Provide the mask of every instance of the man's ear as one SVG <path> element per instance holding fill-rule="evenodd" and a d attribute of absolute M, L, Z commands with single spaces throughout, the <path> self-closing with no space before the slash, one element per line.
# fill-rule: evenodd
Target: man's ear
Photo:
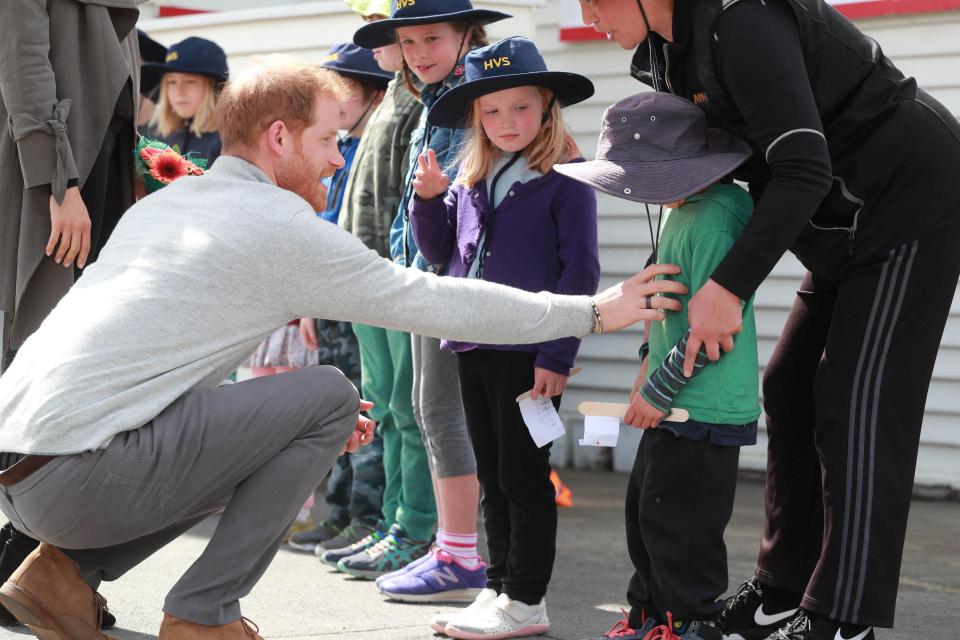
<path fill-rule="evenodd" d="M 267 140 L 267 145 L 271 153 L 277 156 L 282 156 L 285 148 L 289 143 L 289 130 L 281 119 L 271 123 L 266 132 Z"/>

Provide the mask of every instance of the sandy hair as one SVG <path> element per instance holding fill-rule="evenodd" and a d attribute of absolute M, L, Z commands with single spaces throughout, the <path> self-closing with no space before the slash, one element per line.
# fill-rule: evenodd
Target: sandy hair
<path fill-rule="evenodd" d="M 254 147 L 257 139 L 273 122 L 283 121 L 287 128 L 298 133 L 314 123 L 316 102 L 319 97 L 328 97 L 339 102 L 351 97 L 348 87 L 336 73 L 292 55 L 273 54 L 253 59 L 249 65 L 231 78 L 224 88 L 217 105 L 221 139 L 224 152 Z"/>
<path fill-rule="evenodd" d="M 522 152 L 528 163 L 529 168 L 534 169 L 544 174 L 551 170 L 554 164 L 566 162 L 580 155 L 580 151 L 572 136 L 563 125 L 561 107 L 555 101 L 550 108 L 548 118 L 532 141 Z M 488 176 L 496 162 L 503 152 L 492 143 L 484 131 L 478 106 L 479 100 L 475 100 L 471 106 L 467 119 L 472 129 L 472 134 L 465 145 L 460 159 L 462 164 L 456 181 L 470 188 Z M 551 91 L 542 87 L 537 87 L 545 105 L 550 103 L 553 96 Z"/>
<path fill-rule="evenodd" d="M 218 129 L 216 80 L 208 76 L 200 76 L 205 82 L 206 94 L 190 124 L 189 130 L 198 137 L 205 133 L 214 132 Z M 184 126 L 186 121 L 178 116 L 174 111 L 169 99 L 166 78 L 166 74 L 160 84 L 158 100 L 154 111 L 149 121 L 149 126 L 157 132 L 162 137 L 167 137 Z"/>

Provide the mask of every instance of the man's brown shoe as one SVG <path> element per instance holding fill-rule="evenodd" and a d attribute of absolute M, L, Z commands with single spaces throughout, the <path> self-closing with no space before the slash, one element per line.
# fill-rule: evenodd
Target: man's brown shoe
<path fill-rule="evenodd" d="M 259 634 L 258 626 L 246 618 L 221 626 L 207 626 L 190 622 L 165 613 L 159 632 L 159 640 L 264 640 Z"/>
<path fill-rule="evenodd" d="M 117 640 L 101 632 L 102 616 L 106 606 L 105 600 L 84 581 L 76 564 L 58 549 L 46 543 L 42 543 L 0 588 L 0 602 L 23 623 L 41 640 Z"/>

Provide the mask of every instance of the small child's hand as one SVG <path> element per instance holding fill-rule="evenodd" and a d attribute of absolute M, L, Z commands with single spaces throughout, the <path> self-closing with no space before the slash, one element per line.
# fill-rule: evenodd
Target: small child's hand
<path fill-rule="evenodd" d="M 421 154 L 418 159 L 419 167 L 415 173 L 415 177 L 412 183 L 417 195 L 422 199 L 431 199 L 444 194 L 449 186 L 450 180 L 441 170 L 435 153 L 432 149 L 428 149 L 426 154 Z"/>
<path fill-rule="evenodd" d="M 542 395 L 548 397 L 554 397 L 564 392 L 568 377 L 543 368 L 535 367 L 535 376 L 534 385 L 530 396 L 535 399 Z"/>
<path fill-rule="evenodd" d="M 629 425 L 640 429 L 654 428 L 666 415 L 648 402 L 641 393 L 637 392 L 631 399 L 630 407 L 625 414 L 624 421 Z"/>
<path fill-rule="evenodd" d="M 312 318 L 301 318 L 299 325 L 299 333 L 301 341 L 305 348 L 310 351 L 317 351 L 319 347 L 318 342 L 318 336 L 316 328 L 316 321 Z"/>

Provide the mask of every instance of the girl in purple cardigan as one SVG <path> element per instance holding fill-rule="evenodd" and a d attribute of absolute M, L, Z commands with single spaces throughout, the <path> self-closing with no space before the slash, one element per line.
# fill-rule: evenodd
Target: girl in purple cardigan
<path fill-rule="evenodd" d="M 596 200 L 593 190 L 552 170 L 554 164 L 576 159 L 580 153 L 562 122 L 560 108 L 586 99 L 594 93 L 590 80 L 575 74 L 548 71 L 534 43 L 518 36 L 473 51 L 466 56 L 466 81 L 442 95 L 428 112 L 431 124 L 447 127 L 469 125 L 473 133 L 466 145 L 458 177 L 451 187 L 431 150 L 419 158 L 411 220 L 418 250 L 430 263 L 448 263 L 448 276 L 483 279 L 531 291 L 590 295 L 596 292 L 600 273 L 597 242 Z M 515 398 L 532 387 L 534 397 L 546 395 L 558 406 L 580 343 L 571 337 L 534 345 L 483 345 L 445 341 L 443 347 L 458 353 L 461 394 L 483 494 L 482 505 L 490 557 L 486 587 L 469 607 L 454 616 L 435 616 L 433 629 L 459 639 L 502 638 L 543 633 L 549 630 L 544 598 L 554 563 L 557 520 L 554 488 L 550 480 L 549 445 L 538 449 L 525 426 Z"/>

